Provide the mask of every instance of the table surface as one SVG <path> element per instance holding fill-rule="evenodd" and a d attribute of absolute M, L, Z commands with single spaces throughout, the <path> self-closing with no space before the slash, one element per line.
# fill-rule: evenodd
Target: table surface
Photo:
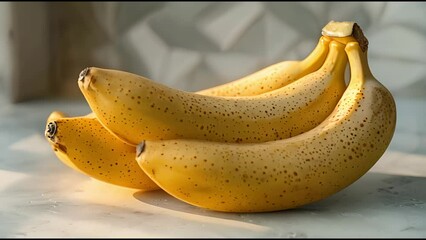
<path fill-rule="evenodd" d="M 425 133 L 417 131 L 423 127 L 418 114 L 425 116 L 423 103 L 415 100 L 397 101 L 398 115 L 397 129 L 391 144 L 387 151 L 371 170 L 352 185 L 330 197 L 297 209 L 267 213 L 241 214 L 215 212 L 195 207 L 177 200 L 161 190 L 146 192 L 116 186 L 92 179 L 69 168 L 58 160 L 44 138 L 44 123 L 49 113 L 55 110 L 60 110 L 72 115 L 83 115 L 91 111 L 85 102 L 58 100 L 42 100 L 12 105 L 2 99 L 0 110 L 0 146 L 1 150 L 0 169 L 0 237 L 202 237 L 278 237 L 282 238 L 309 237 L 426 237 L 426 164 Z"/>

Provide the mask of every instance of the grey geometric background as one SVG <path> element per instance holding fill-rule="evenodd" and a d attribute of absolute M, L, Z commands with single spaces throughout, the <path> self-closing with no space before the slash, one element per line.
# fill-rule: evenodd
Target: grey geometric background
<path fill-rule="evenodd" d="M 49 43 L 50 50 L 46 58 L 36 56 L 34 61 L 49 61 L 49 69 L 50 95 L 83 99 L 76 85 L 76 76 L 84 67 L 93 66 L 120 69 L 136 73 L 173 87 L 189 91 L 194 91 L 231 81 L 251 73 L 276 62 L 303 58 L 314 48 L 321 33 L 321 29 L 331 20 L 340 21 L 355 21 L 361 26 L 370 42 L 370 62 L 373 72 L 396 96 L 423 97 L 426 90 L 426 3 L 420 2 L 405 3 L 400 2 L 263 2 L 87 2 L 55 2 L 42 5 L 46 13 L 46 20 L 50 34 L 46 39 Z M 8 45 L 10 14 L 5 3 L 0 3 L 0 82 L 2 89 L 7 88 L 13 56 L 9 56 Z M 34 33 L 40 30 L 34 27 Z"/>
<path fill-rule="evenodd" d="M 356 21 L 361 26 L 370 42 L 370 63 L 374 74 L 395 94 L 406 94 L 407 91 L 418 94 L 420 90 L 426 91 L 426 3 L 420 3 L 353 2 L 345 3 L 323 3 L 319 2 L 283 3 L 238 2 L 216 3 L 201 2 L 193 3 L 154 3 L 141 14 L 141 4 L 133 3 L 96 2 L 92 4 L 97 22 L 111 41 L 104 42 L 94 53 L 99 63 L 118 68 L 124 68 L 176 88 L 193 91 L 230 81 L 246 75 L 270 64 L 288 59 L 300 59 L 307 55 L 316 45 L 322 27 L 331 20 L 340 21 Z"/>

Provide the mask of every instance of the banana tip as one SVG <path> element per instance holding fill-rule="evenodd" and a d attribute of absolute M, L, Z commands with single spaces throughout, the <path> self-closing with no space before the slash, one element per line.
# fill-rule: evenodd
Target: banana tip
<path fill-rule="evenodd" d="M 57 129 L 57 125 L 55 121 L 52 121 L 47 124 L 45 132 L 45 136 L 50 139 L 53 140 L 54 137 L 56 133 Z"/>
<path fill-rule="evenodd" d="M 78 79 L 78 85 L 82 91 L 87 90 L 89 89 L 89 85 L 93 84 L 95 81 L 95 79 L 93 77 L 93 73 L 94 69 L 91 67 L 87 67 L 80 72 Z"/>
<path fill-rule="evenodd" d="M 145 148 L 145 141 L 143 141 L 137 145 L 136 148 L 136 156 L 137 158 L 144 152 Z"/>
<path fill-rule="evenodd" d="M 89 74 L 90 70 L 90 67 L 87 67 L 81 71 L 78 78 L 78 81 L 83 81 L 85 77 Z"/>

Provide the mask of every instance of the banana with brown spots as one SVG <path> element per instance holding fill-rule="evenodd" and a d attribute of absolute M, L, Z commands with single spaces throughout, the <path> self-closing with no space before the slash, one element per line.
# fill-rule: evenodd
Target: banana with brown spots
<path fill-rule="evenodd" d="M 268 92 L 282 87 L 289 84 L 306 75 L 319 69 L 325 61 L 329 48 L 330 38 L 326 36 L 321 36 L 314 50 L 304 59 L 300 61 L 283 61 L 269 66 L 249 75 L 227 83 L 202 90 L 195 92 L 199 94 L 213 96 L 227 96 L 231 97 L 238 96 L 253 96 Z"/>
<path fill-rule="evenodd" d="M 328 118 L 312 130 L 291 138 L 263 143 L 226 143 L 196 140 L 186 140 L 144 141 L 138 147 L 137 161 L 143 170 L 164 190 L 176 198 L 193 205 L 217 211 L 234 212 L 257 212 L 274 211 L 294 208 L 323 199 L 341 190 L 354 182 L 366 173 L 379 159 L 387 148 L 393 136 L 396 122 L 396 106 L 392 95 L 371 73 L 367 60 L 367 51 L 363 52 L 357 42 L 352 42 L 345 45 L 350 64 L 351 80 L 344 94 L 335 109 Z"/>
<path fill-rule="evenodd" d="M 69 117 L 62 113 L 56 111 L 51 113 L 47 120 L 45 136 L 59 159 L 68 166 L 84 174 L 104 182 L 126 187 L 144 190 L 154 190 L 159 188 L 141 169 L 135 160 L 135 147 L 122 142 L 109 133 L 99 122 L 93 113 L 85 116 L 77 117 Z"/>
<path fill-rule="evenodd" d="M 135 146 L 142 140 L 160 140 L 182 138 L 186 138 L 230 142 L 261 142 L 286 138 L 300 134 L 313 128 L 325 119 L 332 111 L 346 88 L 344 75 L 347 59 L 344 49 L 345 45 L 331 40 L 326 60 L 320 69 L 305 76 L 281 88 L 255 96 L 225 97 L 209 96 L 177 90 L 158 83 L 138 75 L 122 71 L 96 68 L 92 67 L 84 70 L 80 76 L 78 84 L 87 102 L 102 124 L 113 134 L 120 139 Z"/>

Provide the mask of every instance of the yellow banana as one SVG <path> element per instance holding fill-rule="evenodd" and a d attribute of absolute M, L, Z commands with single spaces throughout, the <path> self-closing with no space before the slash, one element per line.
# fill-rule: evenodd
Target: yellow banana
<path fill-rule="evenodd" d="M 347 59 L 343 44 L 332 41 L 326 60 L 319 70 L 309 74 L 286 86 L 260 95 L 240 97 L 228 97 L 206 96 L 173 89 L 140 76 L 122 71 L 94 68 L 87 68 L 81 73 L 78 84 L 87 102 L 102 124 L 113 134 L 118 138 L 134 146 L 143 140 L 157 140 L 181 138 L 188 138 L 230 142 L 260 142 L 285 138 L 299 134 L 313 128 L 326 118 L 334 108 L 346 88 L 344 75 Z"/>
<path fill-rule="evenodd" d="M 179 199 L 193 205 L 213 210 L 229 212 L 258 212 L 282 210 L 301 206 L 327 197 L 341 190 L 358 179 L 370 169 L 387 149 L 394 133 L 396 121 L 396 106 L 392 95 L 371 73 L 367 60 L 367 51 L 363 52 L 357 42 L 347 43 L 345 50 L 349 58 L 351 77 L 348 87 L 332 114 L 318 126 L 307 132 L 291 138 L 263 143 L 229 143 L 184 139 L 178 140 L 146 141 L 138 145 L 137 161 L 141 167 L 162 189 Z"/>
<path fill-rule="evenodd" d="M 124 143 L 113 136 L 103 127 L 92 113 L 88 115 L 79 117 L 68 117 L 58 112 L 53 112 L 48 118 L 45 134 L 57 157 L 68 166 L 86 175 L 102 181 L 121 186 L 145 190 L 154 190 L 159 188 L 141 169 L 135 160 L 135 147 Z"/>
<path fill-rule="evenodd" d="M 269 66 L 256 72 L 237 80 L 224 84 L 200 91 L 198 93 L 203 95 L 218 96 L 252 96 L 271 91 L 283 87 L 308 74 L 318 70 L 321 67 L 325 60 L 327 55 L 330 38 L 323 36 L 321 36 L 314 50 L 304 59 L 300 61 L 283 61 Z"/>
<path fill-rule="evenodd" d="M 269 66 L 256 72 L 242 78 L 224 84 L 198 91 L 196 93 L 204 95 L 215 96 L 227 96 L 231 97 L 240 96 L 253 96 L 268 92 L 285 86 L 306 75 L 319 69 L 323 64 L 328 52 L 331 38 L 325 36 L 321 36 L 315 49 L 304 59 L 300 61 L 283 61 Z"/>
<path fill-rule="evenodd" d="M 253 96 L 268 92 L 279 88 L 291 83 L 299 78 L 317 70 L 321 67 L 327 55 L 329 49 L 328 46 L 331 38 L 325 36 L 321 36 L 315 49 L 304 59 L 300 61 L 283 61 L 269 66 L 256 72 L 242 78 L 224 84 L 198 91 L 196 93 L 204 95 L 215 96 L 228 96 L 232 97 L 237 96 Z"/>

